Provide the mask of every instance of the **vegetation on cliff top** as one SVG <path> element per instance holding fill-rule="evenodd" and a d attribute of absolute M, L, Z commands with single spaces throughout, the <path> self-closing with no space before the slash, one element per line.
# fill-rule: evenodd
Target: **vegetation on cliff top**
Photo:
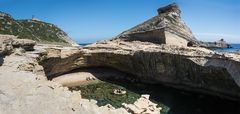
<path fill-rule="evenodd" d="M 56 26 L 52 24 L 36 20 L 28 19 L 30 20 L 17 20 L 13 19 L 10 15 L 0 12 L 0 34 L 6 34 L 18 36 L 18 38 L 25 39 L 30 39 L 34 40 L 38 42 L 45 43 L 58 43 L 67 44 L 66 38 L 63 37 L 68 37 L 66 33 Z"/>

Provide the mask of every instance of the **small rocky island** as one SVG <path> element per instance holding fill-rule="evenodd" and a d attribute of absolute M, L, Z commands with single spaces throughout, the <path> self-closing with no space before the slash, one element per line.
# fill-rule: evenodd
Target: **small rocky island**
<path fill-rule="evenodd" d="M 198 40 L 187 26 L 181 19 L 181 11 L 176 4 L 171 4 L 158 10 L 158 15 L 149 20 L 126 31 L 111 40 L 102 41 L 83 47 L 46 44 L 34 39 L 30 40 L 29 38 L 25 39 L 17 33 L 13 32 L 13 34 L 1 32 L 0 39 L 0 112 L 4 114 L 15 114 L 22 113 L 26 114 L 39 113 L 44 114 L 48 113 L 73 114 L 79 113 L 84 114 L 97 114 L 95 113 L 105 114 L 160 114 L 161 107 L 151 101 L 148 95 L 143 95 L 136 101 L 132 104 L 123 103 L 121 108 L 115 108 L 109 104 L 104 106 L 99 107 L 96 100 L 89 100 L 81 97 L 80 91 L 70 91 L 67 87 L 75 87 L 82 84 L 96 83 L 102 79 L 108 78 L 117 80 L 120 79 L 128 80 L 133 83 L 140 82 L 143 84 L 160 84 L 172 88 L 211 95 L 236 101 L 240 101 L 240 55 L 236 53 L 227 53 L 221 54 L 208 49 L 209 45 Z M 10 17 L 5 15 L 0 21 L 4 21 Z M 99 72 L 94 72 L 98 68 L 105 68 Z M 72 44 L 72 40 L 68 40 L 71 42 L 64 41 L 65 43 Z M 123 89 L 121 93 L 128 94 Z M 40 22 L 30 21 L 35 24 Z M 10 18 L 13 24 L 15 22 Z"/>

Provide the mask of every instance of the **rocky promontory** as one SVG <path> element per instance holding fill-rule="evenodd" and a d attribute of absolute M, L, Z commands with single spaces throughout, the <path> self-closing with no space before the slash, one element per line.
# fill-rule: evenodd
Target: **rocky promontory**
<path fill-rule="evenodd" d="M 230 45 L 227 43 L 222 39 L 216 42 L 203 42 L 198 40 L 194 35 L 191 30 L 187 25 L 181 18 L 181 11 L 179 7 L 176 3 L 175 3 L 162 7 L 157 10 L 158 14 L 158 15 L 134 27 L 130 29 L 123 32 L 113 39 L 119 39 L 125 41 L 139 41 L 150 42 L 158 44 L 180 45 L 185 46 L 198 46 L 207 48 L 211 49 L 218 48 L 230 48 Z"/>
<path fill-rule="evenodd" d="M 206 47 L 212 49 L 225 48 L 231 48 L 231 45 L 227 43 L 224 39 L 220 39 L 219 41 L 213 42 L 201 42 L 201 46 L 204 47 Z"/>
<path fill-rule="evenodd" d="M 184 22 L 181 18 L 181 12 L 177 4 L 171 4 L 169 5 L 158 9 L 158 15 L 126 31 L 125 31 L 116 37 L 115 39 L 119 39 L 127 41 L 142 41 L 155 43 L 159 44 L 163 44 L 178 45 L 187 46 L 188 42 L 192 42 L 195 44 L 199 44 L 199 42 L 195 37 L 190 29 Z"/>
<path fill-rule="evenodd" d="M 39 43 L 46 43 L 64 45 L 70 45 L 77 46 L 78 44 L 74 41 L 62 30 L 55 25 L 53 24 L 44 22 L 37 19 L 36 18 L 28 19 L 17 20 L 15 19 L 10 15 L 6 13 L 2 12 L 0 12 L 0 34 L 9 35 L 13 35 L 20 39 L 28 39 L 33 40 Z"/>

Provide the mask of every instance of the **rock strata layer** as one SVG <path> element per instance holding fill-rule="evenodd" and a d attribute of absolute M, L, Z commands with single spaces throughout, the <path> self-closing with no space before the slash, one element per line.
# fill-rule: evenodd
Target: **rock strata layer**
<path fill-rule="evenodd" d="M 116 69 L 123 72 L 131 74 L 138 77 L 142 82 L 147 83 L 163 84 L 174 87 L 179 88 L 222 96 L 229 98 L 239 99 L 240 85 L 240 56 L 237 54 L 218 54 L 208 49 L 196 47 L 183 47 L 168 45 L 161 45 L 145 42 L 126 42 L 115 40 L 117 41 L 108 41 L 90 45 L 86 47 L 78 49 L 56 49 L 52 48 L 47 54 L 42 56 L 40 63 L 44 68 L 46 75 L 50 77 L 60 75 L 79 68 L 100 67 L 108 67 Z"/>
<path fill-rule="evenodd" d="M 145 41 L 159 44 L 163 44 L 178 45 L 187 46 L 187 43 L 191 41 L 195 44 L 199 44 L 199 42 L 192 33 L 190 29 L 184 22 L 181 18 L 180 14 L 181 12 L 177 4 L 171 4 L 169 5 L 158 9 L 158 15 L 148 20 L 143 23 L 136 26 L 126 31 L 125 31 L 116 37 L 115 39 L 118 39 L 130 41 Z"/>
<path fill-rule="evenodd" d="M 160 8 L 156 11 L 158 11 L 158 15 L 134 27 L 130 29 L 123 32 L 113 39 L 117 39 L 125 41 L 139 41 L 150 42 L 158 44 L 178 45 L 179 46 L 196 46 L 208 48 L 228 48 L 231 46 L 228 44 L 223 40 L 222 40 L 215 42 L 203 42 L 198 40 L 193 34 L 191 30 L 183 20 L 182 21 L 181 15 L 181 11 L 178 5 L 174 3 Z"/>

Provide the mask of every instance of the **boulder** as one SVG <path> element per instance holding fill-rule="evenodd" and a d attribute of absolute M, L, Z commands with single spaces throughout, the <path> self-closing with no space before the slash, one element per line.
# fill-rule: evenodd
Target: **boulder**
<path fill-rule="evenodd" d="M 161 107 L 160 109 L 159 107 L 158 109 L 157 104 L 154 103 L 149 100 L 149 97 L 149 95 L 143 95 L 135 102 L 133 103 L 135 104 L 127 104 L 123 103 L 124 108 L 128 110 L 127 111 L 133 114 L 160 114 Z M 148 96 L 147 98 L 146 96 L 147 96 Z"/>
<path fill-rule="evenodd" d="M 181 12 L 178 5 L 175 3 L 173 3 L 167 6 L 163 7 L 162 7 L 157 10 L 159 15 L 164 14 L 162 13 L 167 13 L 174 12 L 178 14 L 182 13 Z"/>
<path fill-rule="evenodd" d="M 7 54 L 11 54 L 13 50 L 12 42 L 13 40 L 11 39 L 16 38 L 12 35 L 0 35 L 0 54 L 4 55 Z"/>
<path fill-rule="evenodd" d="M 17 37 L 12 35 L 1 35 L 0 33 L 0 54 L 5 55 L 6 55 L 10 54 L 14 52 L 16 48 L 20 48 L 25 50 L 23 51 L 33 51 L 34 49 L 35 44 L 36 46 L 36 42 L 32 40 L 24 39 L 17 39 Z"/>
<path fill-rule="evenodd" d="M 14 39 L 12 43 L 12 44 L 14 48 L 19 48 L 20 47 L 27 51 L 33 51 L 34 49 L 35 44 L 36 46 L 36 42 L 32 40 L 26 39 Z"/>

